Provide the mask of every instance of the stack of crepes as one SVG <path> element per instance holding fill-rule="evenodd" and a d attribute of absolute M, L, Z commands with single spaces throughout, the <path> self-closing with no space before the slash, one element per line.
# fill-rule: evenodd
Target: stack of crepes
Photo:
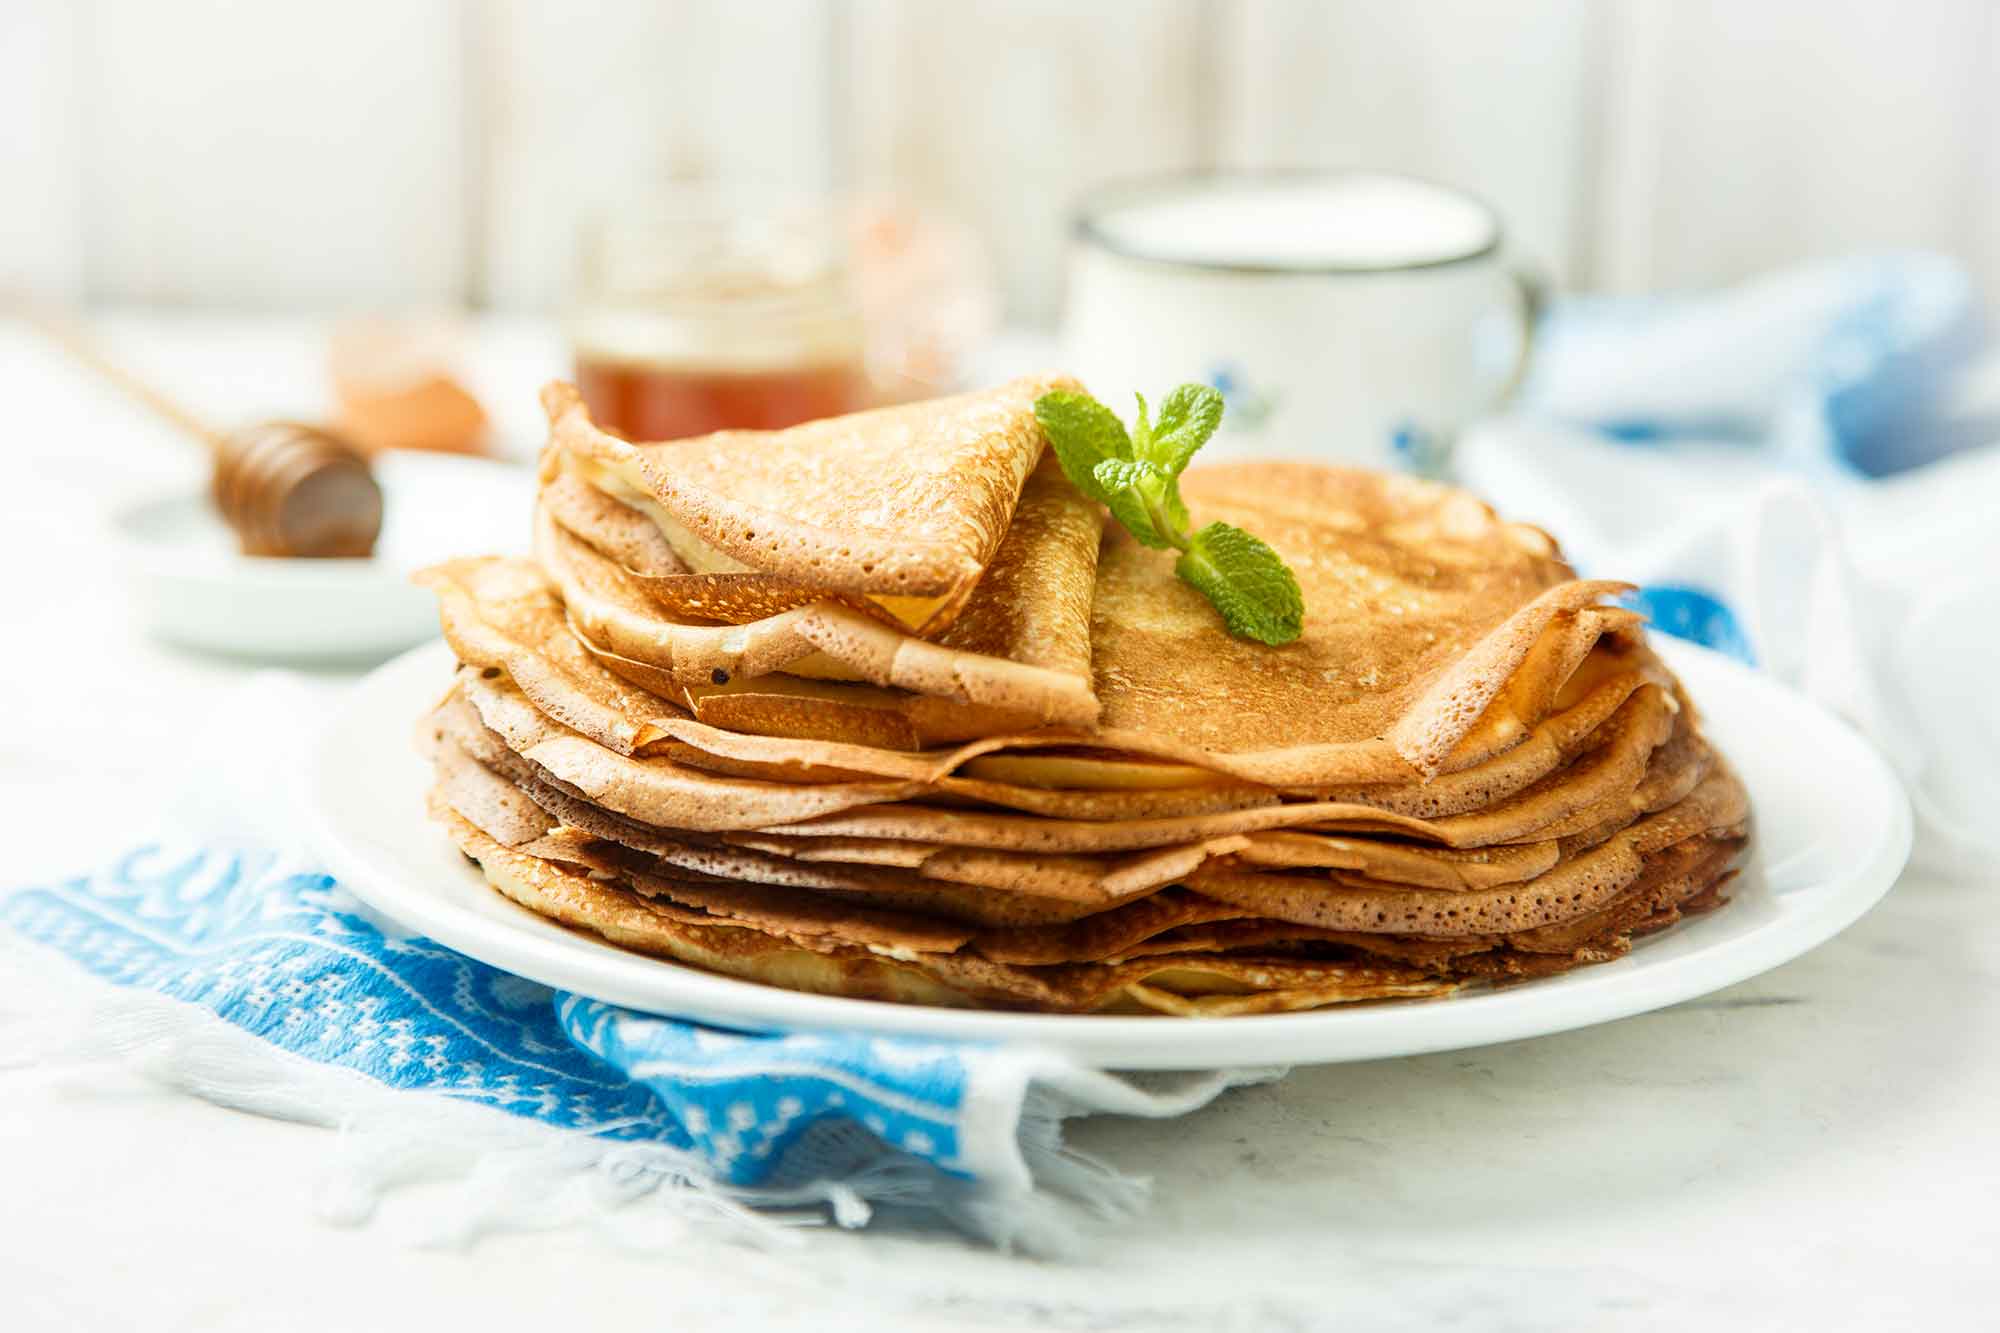
<path fill-rule="evenodd" d="M 1469 983 L 1538 977 L 1622 955 L 1634 937 L 1718 904 L 1747 838 L 1747 797 L 1629 611 L 1600 604 L 1624 585 L 1575 579 L 1550 538 L 1449 487 L 1392 475 L 1292 464 L 1197 467 L 1182 482 L 1196 522 L 1232 521 L 1267 540 L 1295 570 L 1305 601 L 1304 636 L 1280 648 L 1230 637 L 1213 607 L 1173 574 L 1173 552 L 1144 549 L 1066 482 L 1033 416 L 1036 396 L 1072 382 L 1051 377 L 793 428 L 634 445 L 598 429 L 569 385 L 544 390 L 551 428 L 534 520 L 534 559 L 462 559 L 425 571 L 461 669 L 421 732 L 437 766 L 431 812 L 497 890 L 533 911 L 674 962 L 797 990 L 918 1003 L 1073 1012 L 1257 1013 L 1450 992 Z"/>

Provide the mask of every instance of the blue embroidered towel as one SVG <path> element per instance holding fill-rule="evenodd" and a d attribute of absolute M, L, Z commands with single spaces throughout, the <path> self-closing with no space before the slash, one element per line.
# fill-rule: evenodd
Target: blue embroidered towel
<path fill-rule="evenodd" d="M 484 1214 L 452 1219 L 459 1233 L 549 1221 L 532 1213 L 549 1190 L 550 1161 L 609 1185 L 612 1204 L 643 1195 L 675 1204 L 801 1208 L 859 1226 L 879 1204 L 927 1210 L 993 1242 L 1050 1252 L 1069 1240 L 1071 1201 L 1114 1216 L 1138 1204 L 1144 1184 L 1062 1148 L 1060 1121 L 1082 1113 L 1175 1116 L 1205 1104 L 1224 1088 L 1282 1071 L 1142 1076 L 1093 1072 L 1047 1051 L 834 1032 L 750 1034 L 633 1012 L 502 973 L 379 920 L 316 866 L 242 835 L 262 822 L 280 834 L 282 803 L 257 797 L 284 784 L 258 773 L 274 756 L 245 757 L 240 739 L 273 735 L 311 708 L 297 684 L 271 673 L 250 685 L 199 732 L 239 754 L 233 766 L 208 757 L 195 771 L 235 777 L 202 782 L 178 815 L 211 827 L 124 850 L 95 872 L 0 894 L 0 932 L 10 955 L 60 955 L 142 1004 L 137 1021 L 129 1000 L 88 1045 L 135 1047 L 157 1076 L 215 1099 L 255 1110 L 365 1129 L 382 1148 L 382 1178 L 444 1169 L 485 1179 Z M 439 1121 L 438 1100 L 486 1109 L 472 1131 L 463 1115 Z M 511 1163 L 533 1172 L 512 1191 L 491 1188 Z M 333 1207 L 343 1215 L 366 1215 L 373 1197 L 361 1198 Z M 0 959 L 0 976 L 18 980 L 25 968 Z M 474 1139 L 493 1151 L 467 1154 Z"/>

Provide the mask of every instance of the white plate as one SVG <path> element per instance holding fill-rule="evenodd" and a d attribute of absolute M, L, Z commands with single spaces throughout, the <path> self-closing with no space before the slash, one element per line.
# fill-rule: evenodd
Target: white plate
<path fill-rule="evenodd" d="M 1884 894 L 1905 864 L 1912 836 L 1909 803 L 1887 766 L 1853 731 L 1794 693 L 1714 653 L 1656 636 L 1655 643 L 1704 711 L 1710 733 L 1739 769 L 1755 803 L 1754 857 L 1727 907 L 1640 942 L 1626 958 L 1540 981 L 1445 999 L 1355 1006 L 1295 1014 L 1215 1019 L 1044 1015 L 962 1011 L 809 995 L 743 982 L 630 953 L 544 920 L 495 893 L 423 812 L 429 770 L 410 747 L 415 720 L 445 689 L 453 658 L 442 642 L 414 650 L 360 681 L 309 757 L 305 797 L 313 836 L 331 868 L 355 893 L 395 920 L 482 961 L 547 984 L 640 1009 L 744 1028 L 853 1028 L 945 1038 L 1036 1043 L 1108 1069 L 1199 1069 L 1231 1065 L 1348 1061 L 1460 1048 L 1557 1032 L 1657 1009 L 1744 980 L 1804 953 L 1852 923 Z"/>
<path fill-rule="evenodd" d="M 390 451 L 374 462 L 385 500 L 383 531 L 370 559 L 312 560 L 245 557 L 205 495 L 177 493 L 139 502 L 114 513 L 111 522 L 135 607 L 153 633 L 176 643 L 227 654 L 300 662 L 374 662 L 437 634 L 436 599 L 408 581 L 414 569 L 467 552 L 506 554 L 520 552 L 533 492 L 532 471 L 522 465 L 449 455 Z"/>

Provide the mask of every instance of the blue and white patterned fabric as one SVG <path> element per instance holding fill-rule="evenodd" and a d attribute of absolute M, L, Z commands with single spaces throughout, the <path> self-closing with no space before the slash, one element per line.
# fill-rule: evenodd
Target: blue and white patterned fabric
<path fill-rule="evenodd" d="M 484 966 L 428 941 L 386 934 L 329 876 L 289 866 L 267 850 L 224 846 L 171 848 L 155 845 L 127 852 L 98 873 L 0 898 L 0 920 L 27 938 L 58 950 L 107 982 L 149 991 L 202 1008 L 230 1025 L 315 1061 L 344 1066 L 396 1087 L 442 1092 L 562 1127 L 631 1136 L 670 1133 L 670 1123 L 645 1089 L 569 1041 L 548 989 Z"/>
<path fill-rule="evenodd" d="M 1573 297 L 1555 302 L 1539 331 L 1535 366 L 1514 412 L 1469 431 L 1454 458 L 1458 478 L 1509 515 L 1555 532 L 1580 572 L 1641 584 L 1635 601 L 1658 629 L 1727 653 L 1796 685 L 1868 733 L 1905 775 L 1928 829 L 1981 859 L 2000 851 L 1990 803 L 2000 797 L 2000 736 L 1970 720 L 1980 710 L 1929 704 L 1974 695 L 1974 684 L 1955 675 L 1965 651 L 1909 651 L 1910 645 L 1962 640 L 2000 598 L 2000 543 L 1990 516 L 2000 509 L 2000 358 L 1985 340 L 1974 286 L 1957 264 L 1936 255 L 1892 254 L 1806 265 L 1714 293 L 1667 297 Z"/>
<path fill-rule="evenodd" d="M 250 1038 L 318 1065 L 342 1067 L 390 1089 L 441 1095 L 605 1142 L 666 1148 L 701 1185 L 749 1203 L 833 1202 L 840 1221 L 865 1221 L 869 1198 L 932 1206 L 995 1240 L 1033 1242 L 1022 1230 L 1021 1206 L 1048 1183 L 1100 1206 L 1133 1197 L 1135 1184 L 1060 1153 L 1054 1127 L 1062 1116 L 1098 1110 L 1165 1116 L 1193 1109 L 1246 1074 L 1140 1082 L 1072 1067 L 1046 1054 L 851 1033 L 746 1034 L 641 1014 L 532 983 L 381 925 L 329 876 L 258 847 L 221 843 L 139 846 L 93 874 L 0 895 L 0 927 L 70 959 L 105 982 L 193 1008 Z"/>

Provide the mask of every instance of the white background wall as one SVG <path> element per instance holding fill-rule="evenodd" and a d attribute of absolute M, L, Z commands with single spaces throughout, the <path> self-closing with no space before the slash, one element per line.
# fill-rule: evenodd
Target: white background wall
<path fill-rule="evenodd" d="M 0 288 L 97 301 L 320 309 L 458 302 L 543 309 L 561 298 L 577 213 L 654 179 L 733 178 L 806 189 L 887 187 L 958 210 L 989 237 L 1014 316 L 1045 321 L 1058 305 L 1065 215 L 1078 190 L 1103 178 L 1172 166 L 1364 163 L 1425 173 L 1471 186 L 1500 205 L 1521 248 L 1571 284 L 1626 289 L 1720 281 L 1796 257 L 1870 246 L 1923 245 L 1957 253 L 2000 293 L 2000 7 L 1981 0 L 1021 0 L 593 0 L 343 0 L 173 4 L 131 0 L 0 0 Z"/>

